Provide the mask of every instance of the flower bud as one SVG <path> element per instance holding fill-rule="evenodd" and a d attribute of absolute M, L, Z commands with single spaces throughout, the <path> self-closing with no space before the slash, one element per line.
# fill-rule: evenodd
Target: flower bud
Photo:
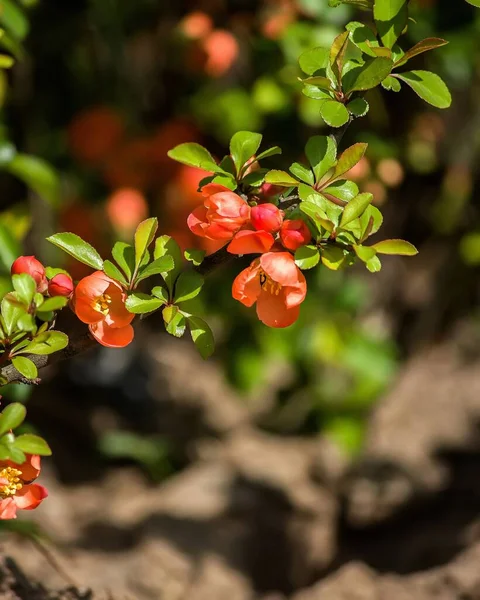
<path fill-rule="evenodd" d="M 251 208 L 251 223 L 256 230 L 262 230 L 270 233 L 274 233 L 278 231 L 282 225 L 283 217 L 283 213 L 274 205 L 270 203 L 266 203 Z"/>
<path fill-rule="evenodd" d="M 309 243 L 311 239 L 311 234 L 309 228 L 303 220 L 299 219 L 293 220 L 285 220 L 282 225 L 280 232 L 280 238 L 284 247 L 294 251 L 300 247 Z"/>
<path fill-rule="evenodd" d="M 36 283 L 38 292 L 43 293 L 46 291 L 48 284 L 45 274 L 45 269 L 42 263 L 33 256 L 21 256 L 14 261 L 11 267 L 11 275 L 26 273 L 34 279 Z"/>
<path fill-rule="evenodd" d="M 280 194 L 285 188 L 281 186 L 276 185 L 269 183 L 263 183 L 260 188 L 259 193 L 263 198 L 270 198 Z"/>
<path fill-rule="evenodd" d="M 74 289 L 74 285 L 72 279 L 69 275 L 63 273 L 59 273 L 53 277 L 50 281 L 48 285 L 48 292 L 50 296 L 63 296 L 69 298 L 72 294 Z"/>

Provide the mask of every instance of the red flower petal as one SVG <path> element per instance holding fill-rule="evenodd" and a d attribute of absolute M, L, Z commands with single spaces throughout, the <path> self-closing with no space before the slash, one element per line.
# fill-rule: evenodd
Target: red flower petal
<path fill-rule="evenodd" d="M 235 254 L 242 254 L 257 253 L 262 254 L 270 250 L 274 243 L 274 239 L 272 235 L 265 231 L 256 231 L 244 230 L 237 233 L 227 248 L 228 252 Z"/>
<path fill-rule="evenodd" d="M 96 340 L 102 345 L 107 347 L 118 348 L 127 346 L 133 340 L 134 334 L 134 328 L 130 325 L 126 325 L 125 327 L 115 328 L 109 326 L 104 322 L 89 325 L 90 331 Z"/>

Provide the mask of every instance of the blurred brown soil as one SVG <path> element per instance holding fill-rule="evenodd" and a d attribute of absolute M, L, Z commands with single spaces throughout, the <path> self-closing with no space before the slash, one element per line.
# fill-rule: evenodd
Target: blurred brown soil
<path fill-rule="evenodd" d="M 3 538 L 2 555 L 10 557 L 0 564 L 0 599 L 187 600 L 480 600 L 480 361 L 459 338 L 417 353 L 404 367 L 395 384 L 371 416 L 365 451 L 353 464 L 325 438 L 280 437 L 263 431 L 256 424 L 272 403 L 274 388 L 288 382 L 289 373 L 279 364 L 268 387 L 250 400 L 239 399 L 224 381 L 214 363 L 203 363 L 187 345 L 161 338 L 150 342 L 155 378 L 149 383 L 153 397 L 159 399 L 149 415 L 151 429 L 168 432 L 180 448 L 185 468 L 159 485 L 150 484 L 137 468 L 128 465 L 106 470 L 98 469 L 79 464 L 77 478 L 56 477 L 68 467 L 57 463 L 55 473 L 47 468 L 43 478 L 51 496 L 32 516 L 52 537 L 47 553 L 30 540 L 11 534 Z M 92 423 L 87 437 L 113 418 L 105 407 L 93 415 L 80 405 L 69 403 L 65 409 L 65 428 L 73 448 L 65 448 L 65 464 L 89 445 L 79 431 L 88 418 Z M 52 420 L 53 381 L 42 386 L 36 401 L 38 422 Z"/>

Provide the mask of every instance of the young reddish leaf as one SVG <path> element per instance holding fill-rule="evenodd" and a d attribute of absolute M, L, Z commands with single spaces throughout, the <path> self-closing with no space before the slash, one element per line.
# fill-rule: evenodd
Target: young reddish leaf
<path fill-rule="evenodd" d="M 420 54 L 443 46 L 449 43 L 445 40 L 440 38 L 426 38 L 415 45 L 403 55 L 403 57 L 397 60 L 394 65 L 396 67 L 401 66 L 408 62 L 412 58 Z"/>
<path fill-rule="evenodd" d="M 340 83 L 343 69 L 343 64 L 345 53 L 348 45 L 349 31 L 345 31 L 337 36 L 334 41 L 332 45 L 330 50 L 329 61 L 333 71 L 336 77 L 338 82 Z"/>
<path fill-rule="evenodd" d="M 413 256 L 419 253 L 414 245 L 404 240 L 398 239 L 388 239 L 378 242 L 372 246 L 376 251 L 377 253 L 384 254 L 392 255 Z"/>

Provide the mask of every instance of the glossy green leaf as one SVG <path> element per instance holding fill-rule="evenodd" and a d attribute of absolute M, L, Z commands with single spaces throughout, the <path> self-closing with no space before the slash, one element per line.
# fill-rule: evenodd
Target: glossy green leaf
<path fill-rule="evenodd" d="M 27 454 L 33 454 L 43 456 L 50 456 L 52 452 L 48 444 L 44 439 L 39 436 L 32 434 L 27 433 L 16 437 L 14 443 L 13 442 L 14 447 L 22 451 Z"/>
<path fill-rule="evenodd" d="M 356 254 L 360 259 L 361 260 L 366 263 L 376 255 L 376 250 L 372 247 L 365 246 L 359 245 L 354 245 L 353 247 Z"/>
<path fill-rule="evenodd" d="M 324 69 L 327 67 L 329 56 L 329 49 L 321 47 L 315 47 L 317 48 L 309 49 L 299 56 L 299 65 L 303 72 L 310 76 L 320 69 Z"/>
<path fill-rule="evenodd" d="M 66 252 L 81 262 L 97 270 L 103 270 L 103 260 L 94 248 L 77 235 L 73 233 L 66 232 L 55 234 L 47 238 L 48 241 Z"/>
<path fill-rule="evenodd" d="M 426 38 L 416 44 L 405 53 L 400 59 L 395 62 L 395 67 L 401 66 L 408 62 L 412 58 L 420 54 L 443 46 L 449 43 L 445 40 L 440 38 Z"/>
<path fill-rule="evenodd" d="M 315 267 L 319 263 L 320 257 L 319 249 L 312 245 L 306 245 L 297 249 L 295 253 L 295 262 L 298 267 L 303 270 L 309 269 Z"/>
<path fill-rule="evenodd" d="M 157 298 L 162 301 L 163 305 L 168 303 L 170 299 L 168 291 L 162 286 L 155 286 L 151 291 L 153 295 Z"/>
<path fill-rule="evenodd" d="M 135 257 L 135 263 L 137 268 L 139 266 L 143 258 L 148 247 L 152 242 L 158 228 L 158 218 L 152 217 L 141 222 L 136 229 L 134 237 Z"/>
<path fill-rule="evenodd" d="M 363 10 L 371 10 L 373 6 L 373 0 L 329 0 L 328 2 L 330 7 L 336 7 L 345 4 L 350 5 L 356 8 Z"/>
<path fill-rule="evenodd" d="M 400 36 L 407 25 L 408 21 L 408 0 L 374 0 L 374 18 L 378 33 L 384 45 L 391 49 Z"/>
<path fill-rule="evenodd" d="M 59 351 L 67 347 L 69 340 L 66 334 L 62 332 L 53 330 L 49 330 L 37 335 L 21 352 L 26 354 L 49 355 Z"/>
<path fill-rule="evenodd" d="M 2 436 L 11 430 L 13 430 L 20 426 L 23 422 L 26 416 L 26 409 L 24 405 L 16 402 L 7 405 L 2 411 L 0 415 L 0 435 Z"/>
<path fill-rule="evenodd" d="M 375 57 L 376 55 L 373 49 L 379 47 L 379 43 L 373 30 L 368 26 L 357 21 L 347 23 L 346 28 L 349 33 L 350 40 L 365 54 L 371 57 Z"/>
<path fill-rule="evenodd" d="M 1 306 L 1 311 L 4 321 L 6 329 L 6 333 L 9 335 L 13 332 L 16 326 L 18 320 L 21 315 L 25 314 L 25 310 L 18 303 L 14 302 L 14 298 L 12 294 L 8 294 L 2 299 Z"/>
<path fill-rule="evenodd" d="M 312 171 L 299 163 L 293 163 L 289 168 L 292 174 L 300 180 L 308 184 L 313 185 L 315 181 Z"/>
<path fill-rule="evenodd" d="M 359 194 L 359 189 L 356 183 L 352 181 L 348 180 L 338 180 L 328 185 L 328 186 L 321 190 L 323 195 L 328 198 L 332 196 L 343 201 L 345 203 L 347 203 Z"/>
<path fill-rule="evenodd" d="M 334 90 L 331 81 L 327 77 L 318 75 L 316 76 L 309 77 L 302 80 L 305 85 L 317 86 L 325 90 Z"/>
<path fill-rule="evenodd" d="M 320 112 L 321 116 L 327 125 L 334 127 L 340 127 L 344 125 L 349 121 L 350 116 L 346 107 L 341 103 L 334 100 L 325 100 L 320 107 Z"/>
<path fill-rule="evenodd" d="M 24 313 L 25 314 L 20 315 L 17 321 L 17 326 L 19 330 L 27 332 L 34 332 L 36 328 L 35 321 L 33 315 Z"/>
<path fill-rule="evenodd" d="M 302 92 L 306 97 L 311 98 L 317 100 L 327 100 L 332 99 L 331 94 L 326 91 L 316 86 L 307 84 L 303 87 Z"/>
<path fill-rule="evenodd" d="M 48 266 L 45 269 L 46 278 L 51 279 L 57 275 L 60 274 L 64 274 L 69 275 L 68 271 L 64 269 L 60 268 L 55 268 Z"/>
<path fill-rule="evenodd" d="M 191 262 L 196 266 L 200 265 L 203 261 L 206 253 L 205 250 L 195 249 L 186 249 L 184 253 L 184 255 L 187 261 Z"/>
<path fill-rule="evenodd" d="M 22 375 L 28 379 L 35 379 L 38 375 L 38 370 L 34 362 L 29 359 L 25 357 L 20 356 L 16 356 L 12 358 L 12 363 L 18 372 Z"/>
<path fill-rule="evenodd" d="M 306 156 L 312 168 L 316 182 L 320 181 L 323 176 L 336 165 L 336 157 L 337 147 L 335 141 L 329 136 L 312 136 L 307 142 L 305 149 Z"/>
<path fill-rule="evenodd" d="M 167 235 L 164 235 L 157 238 L 155 242 L 154 259 L 156 260 L 167 255 L 173 258 L 174 268 L 164 274 L 164 279 L 170 291 L 173 291 L 173 285 L 178 275 L 182 268 L 183 262 L 183 254 L 178 244 L 174 239 Z"/>
<path fill-rule="evenodd" d="M 140 271 L 139 275 L 136 279 L 137 283 L 151 276 L 159 274 L 163 276 L 174 269 L 174 262 L 171 256 L 166 255 L 153 261 Z"/>
<path fill-rule="evenodd" d="M 394 77 L 390 75 L 384 79 L 381 84 L 383 88 L 390 91 L 397 92 L 401 91 L 401 84 L 399 80 L 395 77 Z"/>
<path fill-rule="evenodd" d="M 369 108 L 369 104 L 365 99 L 361 98 L 356 98 L 347 104 L 347 108 L 350 113 L 355 117 L 361 117 L 365 116 L 368 112 Z"/>
<path fill-rule="evenodd" d="M 450 107 L 452 99 L 450 92 L 446 85 L 440 77 L 434 73 L 428 71 L 416 70 L 400 74 L 396 74 L 396 77 L 403 81 L 408 85 L 424 100 L 435 107 L 444 109 Z"/>
<path fill-rule="evenodd" d="M 209 326 L 203 319 L 195 316 L 188 316 L 188 322 L 192 339 L 195 345 L 201 354 L 202 358 L 206 359 L 213 354 L 215 345 L 213 334 Z"/>
<path fill-rule="evenodd" d="M 374 256 L 366 262 L 366 266 L 369 271 L 373 273 L 379 272 L 381 269 L 381 262 L 378 256 Z"/>
<path fill-rule="evenodd" d="M 466 0 L 467 2 L 475 7 L 480 8 L 480 0 Z"/>
<path fill-rule="evenodd" d="M 262 140 L 262 134 L 246 131 L 239 131 L 232 136 L 230 143 L 230 153 L 236 168 L 237 175 L 239 174 L 242 168 L 248 160 L 254 156 L 259 148 Z"/>
<path fill-rule="evenodd" d="M 322 264 L 331 270 L 335 271 L 340 269 L 344 265 L 346 257 L 346 253 L 343 249 L 336 246 L 327 246 L 321 248 L 321 258 Z"/>
<path fill-rule="evenodd" d="M 279 170 L 272 170 L 267 173 L 264 180 L 268 183 L 285 187 L 297 186 L 299 182 L 286 172 Z"/>
<path fill-rule="evenodd" d="M 127 286 L 128 282 L 123 274 L 117 266 L 109 260 L 105 260 L 103 264 L 103 270 L 108 276 L 122 284 L 122 285 Z"/>
<path fill-rule="evenodd" d="M 13 286 L 17 294 L 19 299 L 25 303 L 26 305 L 30 305 L 33 301 L 34 294 L 36 293 L 36 283 L 34 279 L 29 274 L 25 273 L 17 274 L 12 276 L 12 280 Z"/>
<path fill-rule="evenodd" d="M 207 149 L 196 143 L 182 143 L 169 151 L 168 156 L 177 162 L 209 171 L 215 172 L 219 170 L 219 167 Z"/>
<path fill-rule="evenodd" d="M 3 27 L 18 41 L 22 41 L 28 33 L 29 29 L 29 23 L 23 11 L 14 0 L 2 0 L 0 6 L 1 11 L 0 14 L 0 20 Z"/>
<path fill-rule="evenodd" d="M 60 200 L 60 181 L 58 176 L 54 169 L 45 161 L 37 157 L 19 153 L 8 163 L 3 167 L 10 173 L 22 180 L 25 184 L 42 198 L 54 207 L 58 207 Z"/>
<path fill-rule="evenodd" d="M 373 88 L 380 84 L 391 72 L 393 65 L 393 59 L 385 57 L 379 57 L 377 58 L 366 58 L 365 63 L 361 66 L 355 67 L 345 74 L 342 81 L 344 91 L 349 94 L 355 91 L 365 91 Z"/>
<path fill-rule="evenodd" d="M 350 201 L 345 208 L 340 222 L 340 227 L 344 226 L 362 215 L 373 199 L 373 195 L 370 193 L 361 193 Z"/>
<path fill-rule="evenodd" d="M 134 314 L 140 314 L 149 313 L 156 310 L 161 307 L 164 303 L 161 299 L 155 298 L 143 293 L 133 293 L 128 296 L 125 304 L 128 311 Z"/>
<path fill-rule="evenodd" d="M 162 312 L 167 332 L 171 335 L 177 337 L 181 337 L 184 335 L 186 327 L 186 319 L 184 315 L 180 312 L 177 306 L 173 305 L 164 308 Z"/>
<path fill-rule="evenodd" d="M 414 245 L 404 240 L 398 239 L 389 239 L 378 242 L 372 246 L 378 254 L 383 254 L 392 255 L 413 256 L 419 253 Z"/>
<path fill-rule="evenodd" d="M 199 294 L 204 283 L 204 279 L 200 274 L 195 271 L 184 271 L 179 276 L 175 285 L 175 293 L 174 298 L 175 302 L 179 303 L 190 300 Z"/>
<path fill-rule="evenodd" d="M 68 302 L 68 298 L 61 296 L 54 296 L 56 297 L 47 298 L 40 304 L 39 308 L 40 312 L 44 312 L 53 311 L 59 310 L 66 306 Z"/>
<path fill-rule="evenodd" d="M 332 179 L 337 179 L 346 173 L 358 163 L 363 157 L 367 149 L 368 145 L 367 143 L 356 143 L 345 150 L 339 157 L 333 174 Z"/>
<path fill-rule="evenodd" d="M 266 150 L 257 155 L 257 161 L 259 161 L 263 159 L 268 158 L 272 156 L 282 154 L 282 152 L 281 148 L 277 146 L 272 146 L 274 147 L 269 148 Z"/>

